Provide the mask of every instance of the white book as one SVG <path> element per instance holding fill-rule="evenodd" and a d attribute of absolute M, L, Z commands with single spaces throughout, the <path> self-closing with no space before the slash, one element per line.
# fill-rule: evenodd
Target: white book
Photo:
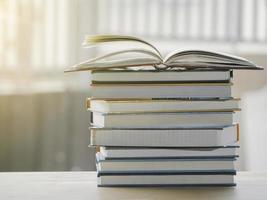
<path fill-rule="evenodd" d="M 178 158 L 201 157 L 238 157 L 236 149 L 239 146 L 230 146 L 215 148 L 217 147 L 206 147 L 198 148 L 200 147 L 184 148 L 159 148 L 125 147 L 105 147 L 101 146 L 100 148 L 100 152 L 105 159 L 122 158 L 164 158 L 162 157 L 169 158 Z"/>
<path fill-rule="evenodd" d="M 97 71 L 92 71 L 91 79 L 93 83 L 123 83 L 136 82 L 140 83 L 151 82 L 229 82 L 231 79 L 231 71 L 227 70 L 223 71 L 207 71 L 201 70 L 197 71 L 197 70 L 186 71 L 180 70 L 181 71 L 170 70 L 166 71 L 144 70 L 105 70 L 101 71 L 99 70 Z"/>
<path fill-rule="evenodd" d="M 122 98 L 126 99 L 135 98 L 228 98 L 232 96 L 231 88 L 232 84 L 230 83 L 213 83 L 181 84 L 161 83 L 163 84 L 91 84 L 91 93 L 92 98 L 109 99 L 117 99 Z"/>
<path fill-rule="evenodd" d="M 100 153 L 96 153 L 97 160 L 97 164 L 96 162 L 98 172 L 137 172 L 166 171 L 164 172 L 173 171 L 229 171 L 234 171 L 234 159 L 169 159 L 165 158 L 161 159 L 117 159 L 105 160 L 102 158 Z"/>
<path fill-rule="evenodd" d="M 220 147 L 235 144 L 238 140 L 238 134 L 239 136 L 237 125 L 233 125 L 233 126 L 213 128 L 201 128 L 167 129 L 112 129 L 94 128 L 90 128 L 91 137 L 90 140 L 90 144 L 94 146 L 110 146 L 133 147 Z"/>
<path fill-rule="evenodd" d="M 111 51 L 99 55 L 91 59 L 82 62 L 72 67 L 66 71 L 100 70 L 106 69 L 119 68 L 125 69 L 126 68 L 136 68 L 136 67 L 149 69 L 152 67 L 163 70 L 176 69 L 184 70 L 193 69 L 212 69 L 216 70 L 235 69 L 252 69 L 259 70 L 264 68 L 258 66 L 251 62 L 243 58 L 222 53 L 199 50 L 175 51 L 170 52 L 169 54 L 163 57 L 156 47 L 147 41 L 140 38 L 124 35 L 91 35 L 86 37 L 83 44 L 87 47 L 92 48 L 96 48 L 103 44 L 109 45 Z"/>
<path fill-rule="evenodd" d="M 153 112 L 198 112 L 215 111 L 213 112 L 220 111 L 239 111 L 240 109 L 239 103 L 240 99 L 234 99 L 201 99 L 203 100 L 198 99 L 192 100 L 184 99 L 154 100 L 150 99 L 136 100 L 107 100 L 91 99 L 87 99 L 87 108 L 91 111 L 95 112 L 110 113 L 127 113 L 134 112 L 132 113 Z"/>
<path fill-rule="evenodd" d="M 98 186 L 159 186 L 170 185 L 193 186 L 202 185 L 217 186 L 215 185 L 222 186 L 233 186 L 235 185 L 234 180 L 234 176 L 230 174 L 210 175 L 205 174 L 203 175 L 176 175 L 170 174 L 172 175 L 114 175 L 102 176 L 98 177 Z"/>
<path fill-rule="evenodd" d="M 117 128 L 166 128 L 189 127 L 208 127 L 225 126 L 233 124 L 233 112 L 201 112 L 179 113 L 137 113 L 139 114 L 131 113 L 123 113 L 119 114 L 113 113 L 106 114 L 95 112 L 93 112 L 93 117 L 92 122 L 94 127 Z"/>

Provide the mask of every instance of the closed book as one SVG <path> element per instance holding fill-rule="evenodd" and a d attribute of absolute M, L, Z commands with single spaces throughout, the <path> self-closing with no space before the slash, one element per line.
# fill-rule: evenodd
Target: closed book
<path fill-rule="evenodd" d="M 141 174 L 142 175 L 114 175 L 98 176 L 98 186 L 136 186 L 235 186 L 234 179 L 234 175 L 230 174 L 200 174 L 196 175 L 166 174 L 158 174 L 160 175 L 154 174 L 149 174 L 145 175 Z"/>
<path fill-rule="evenodd" d="M 177 82 L 177 83 L 184 82 L 230 82 L 232 75 L 232 71 L 228 70 L 215 71 L 207 70 L 187 70 L 189 71 L 181 70 L 167 70 L 163 71 L 149 70 L 97 70 L 92 72 L 91 77 L 92 83 L 153 83 L 168 82 L 172 83 Z"/>
<path fill-rule="evenodd" d="M 228 98 L 232 96 L 231 87 L 232 83 L 189 83 L 185 84 L 163 83 L 161 84 L 92 84 L 91 86 L 92 98 L 103 98 L 114 99 L 123 98 L 127 99 L 136 98 Z"/>
<path fill-rule="evenodd" d="M 235 157 L 239 156 L 237 154 L 236 148 L 238 148 L 238 146 L 213 147 L 201 147 L 173 148 L 160 148 L 128 147 L 105 147 L 101 146 L 100 151 L 102 155 L 105 159 L 112 159 L 116 158 L 123 159 L 128 159 L 145 158 L 147 159 L 158 158 L 206 158 L 224 157 L 226 158 Z"/>
<path fill-rule="evenodd" d="M 171 158 L 153 159 L 104 159 L 99 151 L 96 155 L 96 162 L 98 172 L 124 172 L 133 173 L 141 171 L 142 172 L 146 172 L 155 171 L 159 172 L 178 171 L 188 172 L 193 171 L 234 171 L 234 164 L 235 158 L 201 159 L 169 159 Z"/>
<path fill-rule="evenodd" d="M 133 147 L 220 147 L 224 146 L 231 145 L 237 142 L 238 138 L 238 130 L 237 125 L 232 125 L 232 126 L 212 128 L 188 128 L 166 129 L 116 129 L 94 128 L 95 127 L 90 128 L 91 145 L 100 146 L 110 146 Z"/>
<path fill-rule="evenodd" d="M 176 113 L 137 113 L 139 114 L 131 113 L 123 113 L 119 114 L 113 113 L 104 114 L 106 113 L 93 112 L 93 117 L 92 122 L 93 126 L 97 127 L 114 128 L 166 128 L 189 127 L 208 127 L 225 126 L 233 124 L 233 112 L 198 112 Z"/>
<path fill-rule="evenodd" d="M 132 113 L 155 112 L 204 112 L 211 111 L 215 112 L 222 111 L 239 111 L 240 109 L 239 103 L 240 99 L 236 98 L 234 99 L 172 99 L 154 100 L 150 99 L 136 100 L 109 100 L 91 99 L 87 99 L 87 109 L 93 112 L 112 113 L 128 113 L 132 112 Z"/>

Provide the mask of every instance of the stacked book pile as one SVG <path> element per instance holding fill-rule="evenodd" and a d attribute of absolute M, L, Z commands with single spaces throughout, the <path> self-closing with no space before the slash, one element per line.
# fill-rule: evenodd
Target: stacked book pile
<path fill-rule="evenodd" d="M 100 186 L 165 185 L 234 185 L 233 177 L 236 173 L 234 163 L 237 157 L 236 149 L 238 138 L 238 125 L 233 122 L 233 112 L 240 110 L 238 104 L 239 99 L 232 98 L 231 87 L 232 72 L 228 70 L 216 71 L 161 71 L 157 72 L 153 71 L 110 70 L 106 71 L 92 71 L 92 98 L 87 101 L 88 109 L 92 112 L 91 145 L 100 146 L 100 150 L 96 155 L 98 178 Z"/>
<path fill-rule="evenodd" d="M 195 186 L 235 186 L 234 177 L 236 171 L 234 164 L 238 156 L 236 150 L 238 146 L 239 132 L 238 124 L 233 121 L 233 114 L 240 109 L 238 104 L 240 99 L 232 97 L 232 85 L 233 69 L 262 69 L 246 59 L 229 55 L 212 52 L 197 50 L 177 52 L 173 52 L 164 58 L 154 46 L 143 40 L 132 36 L 103 35 L 85 37 L 84 46 L 92 48 L 104 44 L 111 44 L 114 51 L 79 64 L 66 71 L 79 71 L 88 70 L 92 72 L 91 98 L 87 100 L 87 107 L 92 114 L 90 130 L 91 140 L 91 146 L 100 147 L 96 155 L 98 186 L 164 186 L 168 185 Z M 115 45 L 119 42 L 129 42 L 134 48 L 116 50 Z M 139 48 L 140 44 L 146 48 Z"/>

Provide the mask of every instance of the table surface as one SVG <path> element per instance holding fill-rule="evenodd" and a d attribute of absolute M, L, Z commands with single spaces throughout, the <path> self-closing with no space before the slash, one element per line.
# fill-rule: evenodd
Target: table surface
<path fill-rule="evenodd" d="M 12 172 L 10 173 L 0 173 L 0 199 L 4 200 L 15 199 L 26 200 L 58 199 L 56 200 L 65 199 L 63 200 L 71 199 L 76 200 L 85 199 L 87 200 L 114 199 L 118 200 L 123 199 L 141 200 L 156 199 L 189 199 L 191 200 L 196 199 L 200 200 L 219 199 L 231 200 L 232 199 L 252 200 L 267 199 L 267 173 L 253 172 L 239 172 L 236 177 L 237 187 L 211 187 L 201 188 L 195 187 L 181 188 L 177 187 L 163 188 L 156 187 L 144 188 L 109 188 L 97 187 L 96 182 L 96 172 Z"/>

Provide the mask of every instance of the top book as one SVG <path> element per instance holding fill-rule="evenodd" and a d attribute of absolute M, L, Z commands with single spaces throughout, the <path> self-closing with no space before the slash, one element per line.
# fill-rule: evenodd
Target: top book
<path fill-rule="evenodd" d="M 254 70 L 263 69 L 263 68 L 243 58 L 231 55 L 220 53 L 200 50 L 176 51 L 171 52 L 165 57 L 163 57 L 157 48 L 148 42 L 139 38 L 130 36 L 120 35 L 97 35 L 93 36 L 86 36 L 83 45 L 90 48 L 99 46 L 103 44 L 109 44 L 112 48 L 112 52 L 101 55 L 94 58 L 78 64 L 65 71 L 65 72 L 91 70 L 99 70 L 117 68 L 122 68 L 141 67 L 147 69 L 153 67 L 157 70 L 175 69 L 179 70 L 204 69 L 220 70 L 224 69 L 250 69 Z M 126 49 L 120 50 L 115 49 L 125 42 L 128 44 Z"/>

